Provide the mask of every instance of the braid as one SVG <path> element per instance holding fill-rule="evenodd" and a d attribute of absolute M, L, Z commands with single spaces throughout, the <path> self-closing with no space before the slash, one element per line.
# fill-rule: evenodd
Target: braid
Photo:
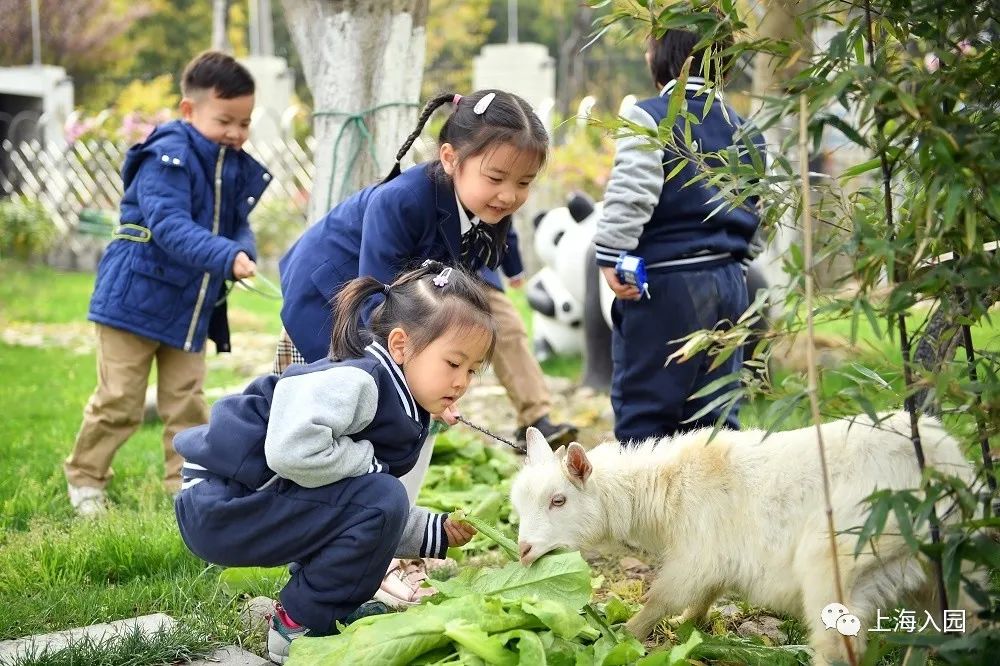
<path fill-rule="evenodd" d="M 457 93 L 443 93 L 431 99 L 424 107 L 418 119 L 416 127 L 408 136 L 399 150 L 396 155 L 396 161 L 392 169 L 383 181 L 383 183 L 387 182 L 391 180 L 401 173 L 400 163 L 410 149 L 417 138 L 419 137 L 431 115 L 440 107 L 447 103 L 453 102 L 456 98 Z"/>

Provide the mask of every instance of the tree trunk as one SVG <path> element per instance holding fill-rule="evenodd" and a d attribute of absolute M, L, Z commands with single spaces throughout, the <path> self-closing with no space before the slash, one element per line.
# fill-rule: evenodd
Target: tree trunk
<path fill-rule="evenodd" d="M 581 99 L 585 81 L 585 54 L 579 51 L 586 43 L 586 39 L 591 27 L 593 9 L 581 3 L 573 12 L 568 33 L 559 46 L 557 108 L 559 119 L 569 118 L 576 110 L 573 104 Z M 557 131 L 565 132 L 565 125 Z"/>
<path fill-rule="evenodd" d="M 231 45 L 229 44 L 227 32 L 228 26 L 228 18 L 229 0 L 213 0 L 212 25 L 212 36 L 211 49 L 227 52 L 231 51 Z"/>
<path fill-rule="evenodd" d="M 429 0 L 282 0 L 289 32 L 302 60 L 305 78 L 314 98 L 315 171 L 314 187 L 310 197 L 309 220 L 315 220 L 348 195 L 384 176 L 394 163 L 397 150 L 416 123 L 425 51 L 425 26 Z"/>
<path fill-rule="evenodd" d="M 963 303 L 962 298 L 957 296 L 954 301 L 943 301 L 931 316 L 924 334 L 914 345 L 913 362 L 931 373 L 941 372 L 945 365 L 953 361 L 957 350 L 961 342 L 961 325 L 960 320 L 968 314 L 969 307 L 967 302 Z M 936 396 L 931 401 L 928 387 L 921 387 L 914 394 L 914 404 L 926 414 L 937 415 L 941 412 L 940 398 Z M 985 291 L 982 298 L 984 307 L 988 309 L 1000 300 L 1000 287 L 995 287 Z"/>

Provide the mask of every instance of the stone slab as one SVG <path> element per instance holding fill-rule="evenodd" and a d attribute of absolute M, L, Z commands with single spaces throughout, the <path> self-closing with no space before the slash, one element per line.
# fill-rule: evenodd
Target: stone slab
<path fill-rule="evenodd" d="M 84 639 L 88 639 L 94 642 L 106 642 L 124 634 L 132 633 L 137 629 L 145 635 L 150 636 L 160 631 L 170 630 L 177 621 L 162 612 L 138 617 L 46 634 L 31 636 L 19 639 L 0 642 L 0 661 L 14 661 L 17 657 L 29 653 L 39 654 L 43 651 L 56 652 Z"/>
<path fill-rule="evenodd" d="M 191 662 L 189 666 L 269 666 L 272 662 L 269 661 L 235 646 L 228 646 L 218 650 L 207 658 Z"/>

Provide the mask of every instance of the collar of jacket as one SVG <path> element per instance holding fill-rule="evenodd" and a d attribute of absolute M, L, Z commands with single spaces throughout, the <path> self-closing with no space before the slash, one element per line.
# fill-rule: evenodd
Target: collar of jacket
<path fill-rule="evenodd" d="M 685 86 L 685 96 L 693 97 L 700 95 L 708 95 L 714 88 L 714 86 L 706 86 L 706 82 L 704 78 L 700 77 L 688 76 Z M 662 97 L 671 93 L 678 83 L 678 80 L 674 79 L 663 86 L 659 94 Z M 722 100 L 722 94 L 720 90 L 716 89 L 716 98 Z"/>
<path fill-rule="evenodd" d="M 221 145 L 210 140 L 203 135 L 189 123 L 182 121 L 178 121 L 188 136 L 191 144 L 198 158 L 208 169 L 207 173 L 213 173 Z M 240 168 L 246 170 L 247 177 L 246 182 L 251 183 L 260 183 L 261 193 L 272 178 L 265 168 L 255 159 L 243 150 L 229 149 L 230 153 L 235 155 L 241 163 Z"/>
<path fill-rule="evenodd" d="M 429 163 L 426 170 L 426 176 L 433 182 L 438 216 L 438 231 L 451 257 L 453 265 L 458 266 L 460 260 L 461 224 L 458 209 L 457 198 L 452 181 L 448 178 L 438 174 L 434 163 Z"/>
<path fill-rule="evenodd" d="M 480 224 L 480 219 L 477 215 L 470 219 L 468 213 L 462 205 L 457 193 L 455 189 L 456 207 L 460 222 L 460 236 L 463 235 L 474 226 Z"/>
<path fill-rule="evenodd" d="M 387 371 L 393 382 L 403 407 L 409 417 L 418 423 L 422 421 L 422 412 L 427 413 L 416 402 L 407 384 L 401 367 L 397 365 L 388 352 L 380 343 L 372 341 L 365 349 L 366 353 L 378 361 Z"/>

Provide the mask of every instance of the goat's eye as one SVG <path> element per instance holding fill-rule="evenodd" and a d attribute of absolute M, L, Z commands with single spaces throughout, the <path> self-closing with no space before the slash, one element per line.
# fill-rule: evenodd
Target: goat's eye
<path fill-rule="evenodd" d="M 560 507 L 564 505 L 566 501 L 565 496 L 561 494 L 556 494 L 551 498 L 550 503 L 550 507 Z"/>

